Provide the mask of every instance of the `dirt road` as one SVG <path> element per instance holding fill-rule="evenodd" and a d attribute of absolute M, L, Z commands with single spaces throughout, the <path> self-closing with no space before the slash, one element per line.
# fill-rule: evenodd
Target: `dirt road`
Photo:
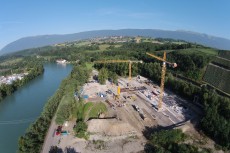
<path fill-rule="evenodd" d="M 52 146 L 58 144 L 58 140 L 57 135 L 55 138 L 55 133 L 57 125 L 56 124 L 54 120 L 55 117 L 54 117 L 51 122 L 51 124 L 47 133 L 43 146 L 41 153 L 48 153 L 51 147 Z"/>

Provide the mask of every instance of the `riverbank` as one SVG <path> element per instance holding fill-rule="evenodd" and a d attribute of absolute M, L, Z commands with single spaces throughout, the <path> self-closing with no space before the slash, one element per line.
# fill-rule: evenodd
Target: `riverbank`
<path fill-rule="evenodd" d="M 86 75 L 84 74 L 85 70 L 83 67 L 78 65 L 74 67 L 71 73 L 67 78 L 63 80 L 60 86 L 56 92 L 48 101 L 45 105 L 41 114 L 34 123 L 31 124 L 24 135 L 20 137 L 19 142 L 19 152 L 26 152 L 24 153 L 31 152 L 40 152 L 42 148 L 43 143 L 48 130 L 52 119 L 56 112 L 57 108 L 60 110 L 59 112 L 63 112 L 61 110 L 63 109 L 64 113 L 72 113 L 68 111 L 64 111 L 65 110 L 67 109 L 63 108 L 68 105 L 64 104 L 66 105 L 59 106 L 59 105 L 63 98 L 68 96 L 67 95 L 73 98 L 74 100 L 74 91 L 76 90 L 88 79 Z M 62 115 L 65 116 L 65 114 Z M 58 113 L 57 116 L 59 115 Z"/>
<path fill-rule="evenodd" d="M 41 113 L 43 108 L 47 101 L 55 92 L 58 88 L 61 82 L 66 76 L 70 74 L 73 66 L 71 65 L 61 66 L 54 63 L 45 63 L 44 66 L 44 73 L 35 78 L 19 88 L 11 95 L 6 97 L 0 104 L 0 152 L 3 153 L 13 153 L 17 152 L 18 148 L 18 140 L 20 136 L 24 135 L 30 124 L 34 122 Z"/>
<path fill-rule="evenodd" d="M 0 87 L 0 102 L 5 98 L 13 93 L 18 90 L 18 89 L 32 80 L 37 77 L 44 73 L 44 69 L 43 65 L 36 65 L 34 68 L 29 71 L 27 75 L 23 75 L 25 76 L 21 79 L 16 79 L 18 80 L 14 81 L 10 84 L 1 84 Z"/>

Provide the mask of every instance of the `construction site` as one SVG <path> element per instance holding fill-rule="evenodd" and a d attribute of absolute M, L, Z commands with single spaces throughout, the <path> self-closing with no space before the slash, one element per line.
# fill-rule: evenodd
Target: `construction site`
<path fill-rule="evenodd" d="M 98 113 L 98 118 L 89 118 L 85 119 L 88 126 L 87 132 L 89 133 L 89 140 L 78 139 L 72 134 L 60 138 L 60 147 L 64 148 L 66 144 L 67 144 L 75 148 L 80 152 L 95 152 L 95 148 L 99 152 L 138 152 L 144 150 L 144 145 L 146 140 L 143 134 L 146 129 L 154 127 L 166 127 L 175 128 L 185 124 L 198 115 L 187 101 L 167 90 L 164 90 L 164 77 L 166 69 L 166 64 L 175 65 L 175 63 L 169 63 L 164 60 L 166 59 L 159 59 L 164 62 L 162 68 L 162 78 L 160 87 L 154 83 L 149 79 L 139 75 L 135 77 L 131 77 L 131 61 L 106 61 L 103 63 L 129 62 L 129 78 L 118 77 L 118 84 L 114 84 L 111 80 L 106 80 L 105 84 L 103 85 L 98 82 L 98 70 L 93 70 L 87 83 L 82 88 L 79 94 L 84 100 L 84 103 L 92 102 L 95 103 L 101 102 L 105 104 L 107 108 L 107 111 L 102 113 Z M 70 132 L 74 124 L 69 127 Z M 103 61 L 99 61 L 100 64 Z M 133 62 L 139 62 L 138 60 Z"/>
<path fill-rule="evenodd" d="M 103 102 L 107 105 L 108 111 L 103 118 L 115 118 L 120 121 L 123 121 L 127 123 L 136 130 L 128 132 L 142 132 L 145 127 L 151 127 L 157 125 L 164 126 L 169 126 L 173 124 L 181 123 L 188 120 L 192 118 L 194 113 L 188 107 L 186 101 L 172 93 L 168 91 L 164 91 L 163 96 L 162 108 L 159 110 L 158 106 L 160 93 L 160 87 L 153 83 L 149 80 L 141 76 L 136 76 L 138 77 L 134 77 L 130 80 L 127 78 L 118 78 L 118 86 L 108 81 L 107 80 L 105 85 L 101 85 L 95 80 L 91 77 L 90 81 L 83 88 L 82 94 L 83 94 L 85 98 L 85 102 Z M 93 76 L 97 76 L 97 71 L 93 70 Z M 104 127 L 99 127 L 97 128 L 101 129 Z M 96 130 L 96 127 L 93 128 Z"/>
<path fill-rule="evenodd" d="M 93 70 L 92 75 L 88 83 L 85 84 L 81 93 L 84 98 L 85 103 L 90 102 L 103 102 L 107 107 L 107 112 L 103 114 L 99 114 L 97 119 L 88 119 L 86 123 L 88 124 L 88 131 L 90 134 L 88 142 L 72 137 L 72 144 L 75 144 L 79 151 L 86 152 L 90 152 L 95 149 L 93 147 L 93 142 L 98 141 L 103 142 L 103 147 L 97 152 L 108 152 L 108 150 L 115 153 L 118 149 L 121 152 L 135 152 L 143 150 L 144 148 L 145 139 L 142 132 L 148 127 L 150 128 L 156 126 L 169 127 L 177 125 L 182 125 L 197 115 L 187 106 L 186 101 L 168 91 L 164 91 L 163 96 L 162 107 L 159 111 L 158 106 L 160 91 L 160 87 L 149 80 L 141 76 L 133 77 L 131 80 L 127 78 L 118 78 L 118 86 L 107 80 L 105 85 L 99 84 L 96 78 L 98 74 L 97 70 Z M 124 139 L 126 142 L 126 151 L 123 150 L 124 144 L 123 145 Z"/>

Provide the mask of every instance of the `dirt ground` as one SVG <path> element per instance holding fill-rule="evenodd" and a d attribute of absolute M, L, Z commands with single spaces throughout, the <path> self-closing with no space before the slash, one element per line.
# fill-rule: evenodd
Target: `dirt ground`
<path fill-rule="evenodd" d="M 88 95 L 84 102 L 98 102 L 100 101 L 106 104 L 108 110 L 105 114 L 104 118 L 88 120 L 86 123 L 88 124 L 88 131 L 90 135 L 88 140 L 80 139 L 75 137 L 72 129 L 70 128 L 70 135 L 62 136 L 59 138 L 58 147 L 64 148 L 71 147 L 75 149 L 75 151 L 85 153 L 92 153 L 96 152 L 101 153 L 132 153 L 130 152 L 136 153 L 144 150 L 144 145 L 147 141 L 143 135 L 143 131 L 148 127 L 159 126 L 173 128 L 180 128 L 187 134 L 191 135 L 192 141 L 191 143 L 195 143 L 203 147 L 205 142 L 208 148 L 213 148 L 214 143 L 210 141 L 206 141 L 203 136 L 199 134 L 189 121 L 197 117 L 197 112 L 199 112 L 199 108 L 188 105 L 187 101 L 177 96 L 169 91 L 164 91 L 163 108 L 160 112 L 156 108 L 159 98 L 159 87 L 143 77 L 139 78 L 135 77 L 130 80 L 120 77 L 118 81 L 121 88 L 121 93 L 118 99 L 115 98 L 117 94 L 117 86 L 112 84 L 107 80 L 105 85 L 101 85 L 91 77 L 88 83 L 84 85 L 82 95 Z M 94 70 L 92 76 L 98 74 Z M 100 92 L 105 96 L 98 96 Z"/>
<path fill-rule="evenodd" d="M 185 122 L 187 123 L 183 125 L 178 127 L 178 129 L 180 129 L 191 138 L 189 143 L 193 144 L 197 146 L 205 148 L 209 148 L 213 150 L 214 153 L 225 153 L 221 150 L 216 150 L 214 146 L 215 144 L 215 142 L 203 134 L 198 132 L 195 128 L 194 126 L 194 122 L 193 124 L 190 122 Z"/>
<path fill-rule="evenodd" d="M 77 149 L 76 150 L 77 152 L 86 153 L 108 153 L 136 153 L 141 151 L 145 149 L 144 148 L 145 141 L 139 138 L 135 137 L 129 137 L 123 138 L 125 137 L 119 138 L 118 136 L 115 140 L 114 136 L 113 139 L 107 138 L 106 141 L 104 136 L 103 139 L 91 140 L 85 141 L 87 140 L 77 140 L 71 144 L 69 145 L 72 146 L 76 146 Z"/>

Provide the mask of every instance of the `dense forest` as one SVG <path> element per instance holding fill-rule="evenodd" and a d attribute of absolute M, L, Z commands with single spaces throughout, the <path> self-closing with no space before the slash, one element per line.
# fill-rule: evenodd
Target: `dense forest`
<path fill-rule="evenodd" d="M 141 60 L 145 62 L 142 64 L 132 64 L 132 75 L 135 76 L 138 74 L 142 75 L 150 79 L 154 82 L 160 84 L 161 63 L 145 54 L 148 52 L 159 56 L 163 55 L 162 49 L 167 52 L 167 59 L 171 62 L 176 62 L 179 66 L 175 69 L 167 66 L 167 70 L 165 82 L 165 87 L 177 94 L 187 99 L 191 102 L 193 102 L 194 98 L 198 97 L 196 102 L 202 107 L 204 115 L 202 117 L 199 128 L 225 149 L 230 149 L 230 99 L 227 97 L 220 96 L 216 90 L 206 87 L 205 85 L 201 86 L 202 82 L 202 78 L 205 72 L 206 67 L 210 62 L 214 61 L 218 51 L 214 49 L 195 44 L 183 42 L 184 43 L 173 43 L 169 41 L 166 43 L 150 43 L 146 42 L 140 43 L 109 43 L 105 50 L 100 50 L 101 44 L 94 43 L 90 45 L 74 46 L 62 46 L 46 47 L 24 51 L 21 53 L 16 53 L 11 56 L 39 56 L 39 59 L 45 61 L 54 61 L 61 58 L 74 62 L 75 61 L 80 61 L 80 64 L 86 62 L 93 62 L 97 60 L 116 59 Z M 40 135 L 41 132 L 37 132 L 33 129 L 39 129 L 44 130 L 43 133 L 46 133 L 48 125 L 56 110 L 60 100 L 63 95 L 58 92 L 67 90 L 63 87 L 67 84 L 63 83 L 55 95 L 51 98 L 44 109 L 44 112 L 41 116 L 29 129 L 25 136 L 22 137 L 19 142 L 21 147 L 20 148 L 21 152 L 31 151 L 36 143 L 42 144 L 45 135 Z M 95 67 L 102 73 L 107 74 L 100 76 L 103 84 L 103 77 L 108 77 L 114 80 L 118 77 L 114 75 L 128 76 L 128 64 L 122 63 L 117 64 L 95 64 Z M 84 79 L 81 79 L 80 83 L 76 83 L 76 85 L 84 83 Z M 41 145 L 38 145 L 34 148 L 40 149 Z M 37 140 L 29 140 L 34 136 Z M 64 119 L 60 118 L 56 120 L 62 121 Z M 76 74 L 75 79 L 80 79 Z M 48 111 L 51 107 L 53 111 Z M 45 125 L 40 121 L 44 121 Z M 25 149 L 29 147 L 29 151 Z M 59 96 L 57 101 L 56 96 Z M 70 75 L 67 80 L 71 78 Z M 184 146 L 178 146 L 183 148 Z M 64 82 L 69 82 L 65 80 Z"/>

